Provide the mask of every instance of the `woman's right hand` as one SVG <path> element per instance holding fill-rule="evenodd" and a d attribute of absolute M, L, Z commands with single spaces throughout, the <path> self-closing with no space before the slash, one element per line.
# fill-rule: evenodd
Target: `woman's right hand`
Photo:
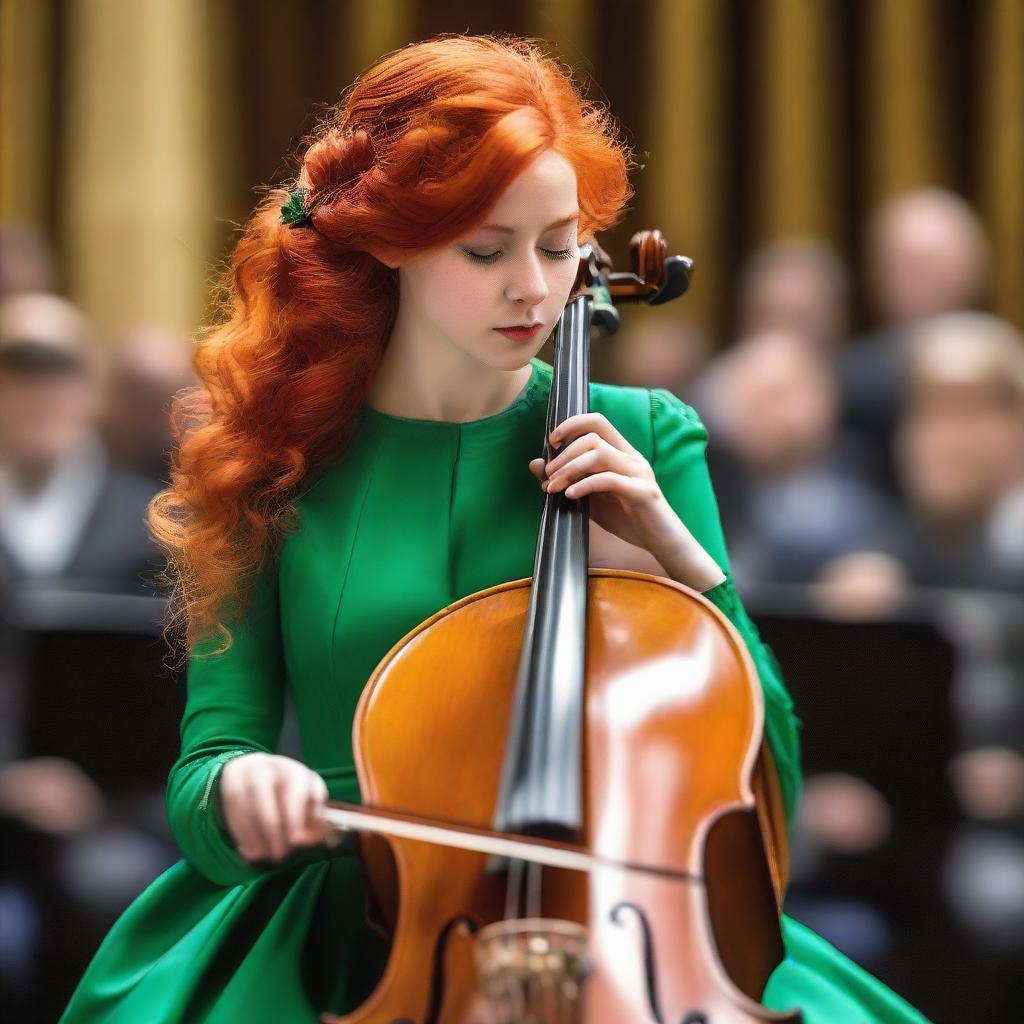
<path fill-rule="evenodd" d="M 218 794 L 222 817 L 240 855 L 251 862 L 268 861 L 280 862 L 294 847 L 312 846 L 326 841 L 329 828 L 325 818 L 328 789 L 322 778 L 303 764 L 289 757 L 254 752 L 233 757 L 225 763 L 219 779 Z"/>

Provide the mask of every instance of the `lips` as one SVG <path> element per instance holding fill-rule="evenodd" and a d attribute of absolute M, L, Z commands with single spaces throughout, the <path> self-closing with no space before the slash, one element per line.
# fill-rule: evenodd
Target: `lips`
<path fill-rule="evenodd" d="M 501 334 L 513 340 L 525 341 L 534 338 L 541 329 L 541 324 L 537 323 L 529 326 L 517 326 L 495 329 Z"/>

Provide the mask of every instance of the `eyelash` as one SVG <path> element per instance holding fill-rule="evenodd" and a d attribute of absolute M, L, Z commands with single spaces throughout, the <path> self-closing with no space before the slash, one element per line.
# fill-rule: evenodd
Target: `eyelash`
<path fill-rule="evenodd" d="M 493 264 L 502 254 L 502 250 L 497 250 L 493 253 L 483 254 L 473 252 L 465 248 L 463 252 L 474 261 L 486 264 Z M 550 250 L 542 248 L 541 251 L 550 259 L 554 261 L 561 260 L 565 260 L 571 258 L 574 254 L 572 249 L 554 250 Z"/>

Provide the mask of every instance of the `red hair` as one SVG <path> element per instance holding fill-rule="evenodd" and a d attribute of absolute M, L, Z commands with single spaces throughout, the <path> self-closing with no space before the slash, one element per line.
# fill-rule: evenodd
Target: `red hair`
<path fill-rule="evenodd" d="M 204 333 L 194 361 L 201 385 L 177 403 L 180 444 L 174 455 L 170 487 L 152 500 L 148 524 L 169 558 L 168 577 L 174 589 L 169 627 L 183 625 L 187 647 L 217 636 L 224 651 L 232 640 L 223 620 L 241 612 L 248 583 L 294 525 L 294 501 L 312 475 L 343 456 L 396 316 L 398 273 L 386 265 L 450 241 L 479 224 L 514 178 L 541 152 L 551 149 L 564 156 L 577 172 L 581 238 L 613 225 L 630 196 L 629 154 L 607 109 L 584 100 L 566 69 L 520 38 L 444 35 L 394 51 L 359 77 L 297 157 L 312 225 L 292 228 L 281 219 L 288 189 L 270 188 L 241 234 L 223 282 L 222 314 Z"/>

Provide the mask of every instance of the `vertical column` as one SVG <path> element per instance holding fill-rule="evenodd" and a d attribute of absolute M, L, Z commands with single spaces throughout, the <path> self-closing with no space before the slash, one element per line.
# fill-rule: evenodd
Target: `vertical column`
<path fill-rule="evenodd" d="M 980 174 L 979 181 L 982 212 L 992 240 L 993 263 L 991 275 L 993 311 L 1024 329 L 1024 157 L 1024 5 L 1018 0 L 987 0 L 980 8 L 981 25 L 977 66 L 981 76 L 978 113 Z"/>
<path fill-rule="evenodd" d="M 649 98 L 651 151 L 644 170 L 634 178 L 638 190 L 644 193 L 640 206 L 651 213 L 651 225 L 664 231 L 671 250 L 693 258 L 696 265 L 693 291 L 685 299 L 687 315 L 707 328 L 713 326 L 725 290 L 722 233 L 722 198 L 724 83 L 721 64 L 724 7 L 715 0 L 655 0 L 650 9 L 652 40 L 652 69 Z"/>
<path fill-rule="evenodd" d="M 942 184 L 949 179 L 942 142 L 945 135 L 940 116 L 942 102 L 937 65 L 939 57 L 935 35 L 937 19 L 934 0 L 869 0 L 865 5 L 865 105 L 866 119 L 864 172 L 869 211 L 897 192 L 924 185 Z"/>
<path fill-rule="evenodd" d="M 594 50 L 594 29 L 595 5 L 584 0 L 528 0 L 526 8 L 528 31 L 553 41 L 558 47 L 560 56 L 585 75 L 593 74 Z"/>
<path fill-rule="evenodd" d="M 128 5 L 112 0 L 70 0 L 68 7 L 67 126 L 62 173 L 66 204 L 64 229 L 70 293 L 104 330 L 117 330 L 143 321 L 190 332 L 198 321 L 205 298 L 208 263 L 214 231 L 212 180 L 221 161 L 218 124 L 237 115 L 220 107 L 211 92 L 210 59 L 209 32 L 202 0 L 144 0 Z"/>
<path fill-rule="evenodd" d="M 346 46 L 345 63 L 347 67 L 354 62 L 357 75 L 385 54 L 412 41 L 413 23 L 413 11 L 409 0 L 389 0 L 385 3 L 378 0 L 360 0 L 349 7 L 350 38 Z"/>
<path fill-rule="evenodd" d="M 833 10 L 830 4 L 809 0 L 762 0 L 754 7 L 756 19 L 753 35 L 756 44 L 753 107 L 754 115 L 754 173 L 753 212 L 756 219 L 755 238 L 760 242 L 786 237 L 813 237 L 834 239 L 838 232 L 837 218 L 842 196 L 838 152 L 841 111 L 837 85 Z"/>
<path fill-rule="evenodd" d="M 51 119 L 54 64 L 50 35 L 53 14 L 51 0 L 0 0 L 0 222 L 21 222 L 45 230 L 49 227 L 54 197 L 49 194 L 50 175 L 49 166 L 54 157 L 52 139 L 55 128 Z"/>

